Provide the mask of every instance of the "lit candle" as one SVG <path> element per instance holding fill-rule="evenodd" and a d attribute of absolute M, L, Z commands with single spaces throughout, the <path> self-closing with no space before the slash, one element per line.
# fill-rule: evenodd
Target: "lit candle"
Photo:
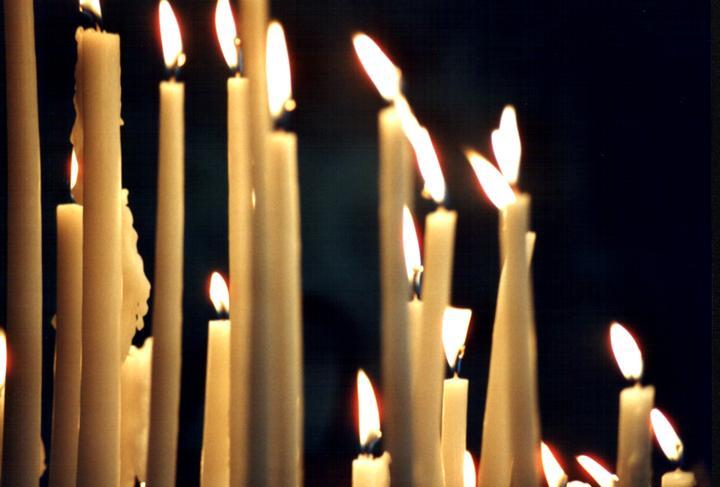
<path fill-rule="evenodd" d="M 476 472 L 475 463 L 472 456 L 470 452 L 466 450 L 464 454 L 463 467 L 463 487 L 476 487 Z"/>
<path fill-rule="evenodd" d="M 364 371 L 360 369 L 357 375 L 357 388 L 359 427 L 359 432 L 361 452 L 357 459 L 352 461 L 352 487 L 388 487 L 390 483 L 390 473 L 389 469 L 390 457 L 386 451 L 381 457 L 374 457 L 372 451 L 375 444 L 382 436 L 380 428 L 379 412 L 372 384 Z"/>
<path fill-rule="evenodd" d="M 201 487 L 229 486 L 230 477 L 229 464 L 230 446 L 229 427 L 230 393 L 230 319 L 218 319 L 209 321 L 206 376 L 203 440 L 201 463 Z M 219 273 L 215 272 L 211 275 L 210 288 L 210 297 L 219 316 L 228 315 L 229 299 L 227 285 Z"/>
<path fill-rule="evenodd" d="M 159 17 L 164 63 L 171 76 L 169 80 L 161 82 L 159 86 L 160 99 L 159 118 L 158 189 L 155 254 L 154 308 L 152 328 L 155 339 L 152 368 L 152 384 L 151 415 L 149 439 L 148 476 L 149 483 L 154 486 L 175 486 L 177 438 L 178 433 L 181 374 L 184 221 L 184 84 L 175 80 L 177 72 L 185 60 L 179 26 L 168 0 L 161 0 L 159 4 Z"/>
<path fill-rule="evenodd" d="M 651 468 L 651 436 L 650 411 L 653 407 L 655 390 L 652 386 L 642 386 L 643 359 L 638 345 L 630 333 L 620 323 L 613 323 L 610 328 L 611 345 L 620 370 L 626 379 L 634 382 L 633 386 L 623 389 L 620 394 L 619 409 L 617 462 L 617 472 L 619 479 L 619 487 L 645 486 L 650 484 L 652 475 Z"/>
<path fill-rule="evenodd" d="M 459 378 L 461 361 L 464 355 L 466 337 L 472 313 L 470 309 L 464 309 L 449 307 L 445 310 L 443 321 L 442 338 L 443 346 L 448 364 L 453 373 L 453 377 L 444 381 L 443 386 L 442 419 L 442 450 L 445 487 L 463 487 L 464 479 L 464 458 L 466 450 L 467 413 L 468 393 L 468 380 Z"/>
<path fill-rule="evenodd" d="M 618 484 L 618 476 L 610 472 L 603 466 L 601 464 L 591 457 L 586 455 L 580 455 L 576 457 L 577 461 L 592 479 L 597 483 L 599 487 L 616 487 Z"/>
<path fill-rule="evenodd" d="M 55 366 L 51 453 L 49 477 L 49 484 L 54 487 L 76 486 L 78 434 L 80 414 L 80 389 L 82 346 L 82 328 L 83 216 L 83 207 L 76 203 L 58 205 L 56 210 L 57 242 L 57 310 L 55 323 L 56 333 Z M 78 165 L 74 150 L 71 155 L 70 174 L 70 190 L 74 187 L 77 181 Z"/>
<path fill-rule="evenodd" d="M 42 354 L 42 264 L 40 142 L 39 137 L 33 0 L 4 0 L 7 127 L 7 252 L 7 338 L 13 354 L 13 365 L 7 379 L 7 423 L 2 471 L 3 484 L 17 486 L 38 485 L 37 467 L 39 463 L 37 444 L 40 433 L 41 410 Z"/>
<path fill-rule="evenodd" d="M 663 413 L 657 409 L 653 408 L 650 414 L 652 426 L 655 436 L 661 449 L 667 458 L 677 466 L 674 471 L 665 473 L 661 479 L 661 483 L 662 487 L 692 487 L 696 485 L 694 473 L 681 470 L 684 449 L 683 444 L 673 427 Z"/>

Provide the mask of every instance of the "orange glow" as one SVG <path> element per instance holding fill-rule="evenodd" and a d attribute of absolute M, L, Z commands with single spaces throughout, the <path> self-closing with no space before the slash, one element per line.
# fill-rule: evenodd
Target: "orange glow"
<path fill-rule="evenodd" d="M 81 11 L 88 11 L 94 15 L 97 19 L 101 19 L 102 15 L 101 8 L 99 0 L 79 0 L 79 6 Z"/>
<path fill-rule="evenodd" d="M 229 312 L 229 291 L 225 279 L 217 272 L 213 272 L 211 276 L 209 291 L 210 298 L 218 314 Z"/>
<path fill-rule="evenodd" d="M 510 185 L 497 168 L 493 165 L 484 157 L 476 151 L 470 149 L 465 151 L 466 157 L 470 163 L 480 184 L 488 198 L 498 209 L 502 209 L 516 201 L 516 197 Z"/>
<path fill-rule="evenodd" d="M 363 33 L 359 33 L 353 36 L 353 44 L 357 55 L 364 69 L 383 98 L 388 101 L 392 101 L 400 95 L 401 72 L 397 67 L 380 48 L 375 41 Z"/>
<path fill-rule="evenodd" d="M 553 454 L 548 445 L 543 442 L 541 444 L 541 453 L 542 465 L 546 480 L 549 486 L 550 487 L 564 487 L 568 478 L 561 466 Z"/>
<path fill-rule="evenodd" d="M 587 455 L 581 455 L 576 458 L 578 462 L 600 487 L 614 487 L 616 482 L 619 480 L 617 476 L 609 471 L 595 460 Z"/>
<path fill-rule="evenodd" d="M 357 375 L 358 410 L 359 414 L 359 438 L 361 446 L 366 447 L 370 445 L 375 441 L 382 437 L 380 427 L 379 412 L 376 398 L 372 384 L 364 371 L 359 369 Z"/>
<path fill-rule="evenodd" d="M 445 310 L 443 315 L 442 336 L 443 347 L 447 361 L 451 369 L 454 368 L 459 355 L 463 350 L 472 314 L 471 309 L 457 308 L 448 306 Z"/>
<path fill-rule="evenodd" d="M 74 189 L 77 183 L 79 168 L 79 166 L 75 150 L 73 149 L 71 154 L 70 169 L 70 187 L 71 191 Z"/>
<path fill-rule="evenodd" d="M 215 23 L 216 33 L 222 53 L 228 66 L 232 70 L 236 70 L 238 63 L 238 41 L 235 21 L 229 0 L 218 0 L 215 11 Z"/>
<path fill-rule="evenodd" d="M 269 26 L 267 32 L 266 63 L 266 68 L 268 99 L 270 112 L 273 118 L 278 118 L 283 112 L 289 108 L 294 108 L 292 97 L 291 76 L 288 51 L 284 31 L 281 24 L 276 21 L 272 21 Z"/>
<path fill-rule="evenodd" d="M 161 0 L 159 4 L 159 12 L 161 39 L 164 61 L 167 69 L 178 68 L 183 66 L 186 59 L 183 50 L 182 39 L 178 23 L 176 17 L 170 4 L 167 0 Z"/>
<path fill-rule="evenodd" d="M 403 207 L 403 241 L 406 270 L 409 283 L 413 282 L 416 272 L 422 269 L 421 257 L 418 237 L 413 217 L 411 212 L 407 206 Z"/>
<path fill-rule="evenodd" d="M 493 149 L 498 165 L 506 179 L 511 185 L 516 185 L 518 178 L 520 161 L 521 157 L 521 143 L 518 131 L 516 113 L 514 107 L 510 106 L 506 106 L 503 110 L 501 117 L 499 128 L 492 132 L 491 137 Z"/>
<path fill-rule="evenodd" d="M 0 389 L 4 388 L 5 384 L 7 368 L 7 344 L 5 331 L 2 329 L 0 329 Z"/>
<path fill-rule="evenodd" d="M 625 378 L 629 380 L 640 380 L 643 370 L 643 359 L 639 348 L 635 340 L 625 327 L 615 321 L 611 324 L 610 331 L 611 344 L 613 352 L 619 367 Z"/>
<path fill-rule="evenodd" d="M 651 421 L 654 433 L 660 447 L 663 452 L 668 459 L 674 462 L 679 462 L 682 457 L 684 448 L 682 442 L 667 418 L 660 410 L 653 408 L 650 414 Z"/>
<path fill-rule="evenodd" d="M 476 472 L 474 460 L 470 452 L 466 450 L 464 454 L 463 481 L 463 487 L 476 487 Z"/>

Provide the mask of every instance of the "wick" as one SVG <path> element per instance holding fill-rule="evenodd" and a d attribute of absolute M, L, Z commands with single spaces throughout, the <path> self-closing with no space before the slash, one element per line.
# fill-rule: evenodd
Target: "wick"
<path fill-rule="evenodd" d="M 412 279 L 411 289 L 412 297 L 416 297 L 420 299 L 422 288 L 422 280 L 424 269 L 422 265 L 420 265 L 415 267 L 413 271 L 414 271 Z"/>
<path fill-rule="evenodd" d="M 237 37 L 233 40 L 236 48 L 237 57 L 237 61 L 236 65 L 234 69 L 234 73 L 236 77 L 241 77 L 244 72 L 244 60 L 241 38 Z"/>
<path fill-rule="evenodd" d="M 458 377 L 461 370 L 462 360 L 464 356 L 465 350 L 465 345 L 463 345 L 458 351 L 458 352 L 453 370 L 454 377 L 456 378 Z"/>
<path fill-rule="evenodd" d="M 82 6 L 80 6 L 80 12 L 84 18 L 86 18 L 92 25 L 96 31 L 100 32 L 102 29 L 102 18 L 94 13 L 91 9 L 85 8 Z"/>
<path fill-rule="evenodd" d="M 381 436 L 374 436 L 369 439 L 367 443 L 360 445 L 360 454 L 368 456 L 373 458 L 373 451 Z"/>

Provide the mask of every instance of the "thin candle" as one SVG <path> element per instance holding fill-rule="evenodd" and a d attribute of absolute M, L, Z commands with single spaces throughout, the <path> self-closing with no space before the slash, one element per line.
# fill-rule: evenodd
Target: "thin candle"
<path fill-rule="evenodd" d="M 676 469 L 663 475 L 661 479 L 661 487 L 692 487 L 696 485 L 695 477 L 693 473 L 682 470 L 681 465 L 683 458 L 684 447 L 682 442 L 669 421 L 666 417 L 660 410 L 653 408 L 650 414 L 652 427 L 658 443 L 665 456 L 676 465 Z"/>
<path fill-rule="evenodd" d="M 364 371 L 360 369 L 357 374 L 358 427 L 361 452 L 357 459 L 352 462 L 352 487 L 390 487 L 390 473 L 389 469 L 390 459 L 389 455 L 386 451 L 381 457 L 374 457 L 373 452 L 374 446 L 382 436 L 378 406 L 372 384 Z"/>

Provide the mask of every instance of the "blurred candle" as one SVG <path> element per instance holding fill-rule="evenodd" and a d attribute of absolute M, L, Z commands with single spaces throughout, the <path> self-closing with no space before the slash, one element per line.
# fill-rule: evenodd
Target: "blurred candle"
<path fill-rule="evenodd" d="M 593 458 L 586 455 L 580 455 L 576 457 L 577 461 L 594 481 L 598 484 L 599 487 L 616 487 L 618 484 L 618 476 L 610 472 Z"/>
<path fill-rule="evenodd" d="M 407 303 L 408 326 L 406 339 L 409 350 L 410 382 L 414 384 L 414 377 L 421 372 L 419 354 L 422 314 L 422 302 L 419 298 L 421 280 L 423 271 L 418 237 L 413 215 L 406 205 L 403 209 L 403 249 L 407 281 L 407 290 L 412 288 L 412 300 Z M 408 415 L 413 414 L 409 410 Z"/>
<path fill-rule="evenodd" d="M 661 482 L 661 487 L 692 487 L 696 485 L 696 481 L 693 473 L 684 471 L 680 467 L 683 457 L 684 446 L 681 440 L 668 420 L 662 412 L 657 409 L 653 408 L 650 414 L 652 426 L 655 436 L 660 447 L 667 458 L 678 467 L 673 471 L 665 473 L 662 477 Z"/>
<path fill-rule="evenodd" d="M 352 487 L 390 487 L 390 473 L 389 469 L 390 457 L 386 451 L 381 457 L 374 457 L 372 453 L 373 445 L 383 436 L 380 427 L 379 412 L 372 384 L 364 371 L 360 369 L 357 375 L 357 390 L 359 430 L 361 453 L 352 463 Z"/>

